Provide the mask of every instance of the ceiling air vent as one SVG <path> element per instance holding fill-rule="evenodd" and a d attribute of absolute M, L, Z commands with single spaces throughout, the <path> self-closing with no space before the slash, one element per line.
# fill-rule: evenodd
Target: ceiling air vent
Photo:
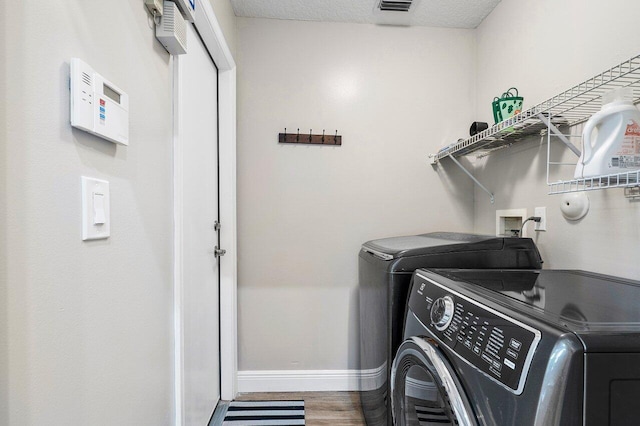
<path fill-rule="evenodd" d="M 402 12 L 409 12 L 412 6 L 413 0 L 381 0 L 379 4 L 379 8 L 381 11 Z"/>
<path fill-rule="evenodd" d="M 407 26 L 411 24 L 411 19 L 415 12 L 420 0 L 380 0 L 375 3 L 375 5 L 373 13 L 376 21 L 379 24 L 394 25 L 402 25 Z"/>

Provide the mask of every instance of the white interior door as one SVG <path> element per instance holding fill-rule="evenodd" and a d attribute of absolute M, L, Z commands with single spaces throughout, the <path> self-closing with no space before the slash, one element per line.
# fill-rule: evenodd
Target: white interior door
<path fill-rule="evenodd" d="M 176 122 L 175 156 L 176 192 L 176 278 L 179 301 L 176 308 L 177 327 L 176 376 L 178 421 L 184 425 L 207 425 L 220 397 L 219 297 L 219 263 L 213 252 L 219 241 L 213 225 L 218 218 L 218 104 L 217 69 L 194 28 L 188 24 L 188 53 L 175 58 L 176 85 L 174 95 Z"/>

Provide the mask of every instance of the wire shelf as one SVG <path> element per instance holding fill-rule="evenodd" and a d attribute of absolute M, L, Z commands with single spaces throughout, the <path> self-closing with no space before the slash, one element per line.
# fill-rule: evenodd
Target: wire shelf
<path fill-rule="evenodd" d="M 611 188 L 627 188 L 640 186 L 640 170 L 636 171 L 599 176 L 590 178 L 575 179 L 566 181 L 549 182 L 549 193 L 550 195 L 574 192 L 587 191 Z"/>
<path fill-rule="evenodd" d="M 431 154 L 432 163 L 437 163 L 440 159 L 450 156 L 457 157 L 471 154 L 477 152 L 480 157 L 485 156 L 494 150 L 503 148 L 517 142 L 527 136 L 538 133 L 547 129 L 547 125 L 540 119 L 540 115 L 551 117 L 551 123 L 557 126 L 565 125 L 572 126 L 588 120 L 593 114 L 600 110 L 601 105 L 600 100 L 602 95 L 614 89 L 629 86 L 639 90 L 635 91 L 640 95 L 640 54 L 537 105 L 491 127 L 467 139 L 456 142 L 442 149 L 437 154 Z M 633 100 L 636 104 L 640 102 L 640 97 Z"/>

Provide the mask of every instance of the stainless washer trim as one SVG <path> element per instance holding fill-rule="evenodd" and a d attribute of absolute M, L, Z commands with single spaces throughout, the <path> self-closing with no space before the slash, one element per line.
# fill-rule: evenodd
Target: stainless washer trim
<path fill-rule="evenodd" d="M 364 251 L 369 253 L 383 260 L 391 260 L 395 257 L 392 255 L 374 250 L 370 248 L 363 246 L 362 248 Z"/>
<path fill-rule="evenodd" d="M 412 336 L 403 343 L 410 341 L 419 347 L 435 368 L 435 373 L 426 364 L 424 367 L 439 378 L 449 397 L 449 401 L 452 409 L 460 426 L 473 426 L 477 425 L 471 406 L 467 398 L 460 391 L 462 386 L 453 372 L 451 368 L 435 346 L 416 336 Z M 396 356 L 393 365 L 391 375 L 391 383 L 393 387 L 395 383 L 395 378 L 400 357 Z M 398 355 L 401 353 L 399 348 Z"/>
<path fill-rule="evenodd" d="M 450 325 L 453 320 L 455 311 L 455 304 L 452 297 L 446 294 L 442 299 L 445 304 L 445 316 L 444 314 L 445 322 L 441 325 L 437 324 L 433 322 L 433 318 L 431 315 L 431 320 L 435 328 L 439 331 L 444 331 Z M 439 301 L 435 300 L 432 306 L 432 313 L 433 311 L 433 306 Z"/>
<path fill-rule="evenodd" d="M 496 315 L 521 327 L 535 334 L 534 339 L 528 351 L 520 378 L 518 387 L 515 391 L 511 388 L 478 368 L 456 352 L 452 351 L 455 355 L 469 365 L 473 367 L 492 380 L 511 392 L 519 395 L 523 392 L 526 380 L 531 364 L 533 356 L 538 344 L 541 339 L 541 335 L 540 331 L 532 327 L 478 302 L 474 300 L 419 273 L 416 273 L 417 276 L 455 295 L 471 303 Z M 428 330 L 428 327 L 413 313 L 414 317 Z M 446 345 L 447 344 L 434 334 L 435 339 Z"/>

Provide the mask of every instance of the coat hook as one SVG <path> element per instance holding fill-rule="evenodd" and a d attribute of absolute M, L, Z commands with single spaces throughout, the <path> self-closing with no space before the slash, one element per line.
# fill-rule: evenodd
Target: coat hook
<path fill-rule="evenodd" d="M 299 127 L 297 130 L 296 142 L 299 142 Z"/>
<path fill-rule="evenodd" d="M 309 143 L 313 142 L 312 141 L 312 129 L 310 129 L 309 138 Z"/>
<path fill-rule="evenodd" d="M 286 143 L 287 141 L 287 130 L 288 129 L 284 128 L 283 141 L 284 142 Z"/>
<path fill-rule="evenodd" d="M 324 144 L 325 138 L 325 129 L 323 129 L 322 139 L 321 139 L 323 144 Z"/>
<path fill-rule="evenodd" d="M 338 132 L 337 129 L 334 137 L 334 144 L 338 143 L 337 142 L 337 134 Z"/>

